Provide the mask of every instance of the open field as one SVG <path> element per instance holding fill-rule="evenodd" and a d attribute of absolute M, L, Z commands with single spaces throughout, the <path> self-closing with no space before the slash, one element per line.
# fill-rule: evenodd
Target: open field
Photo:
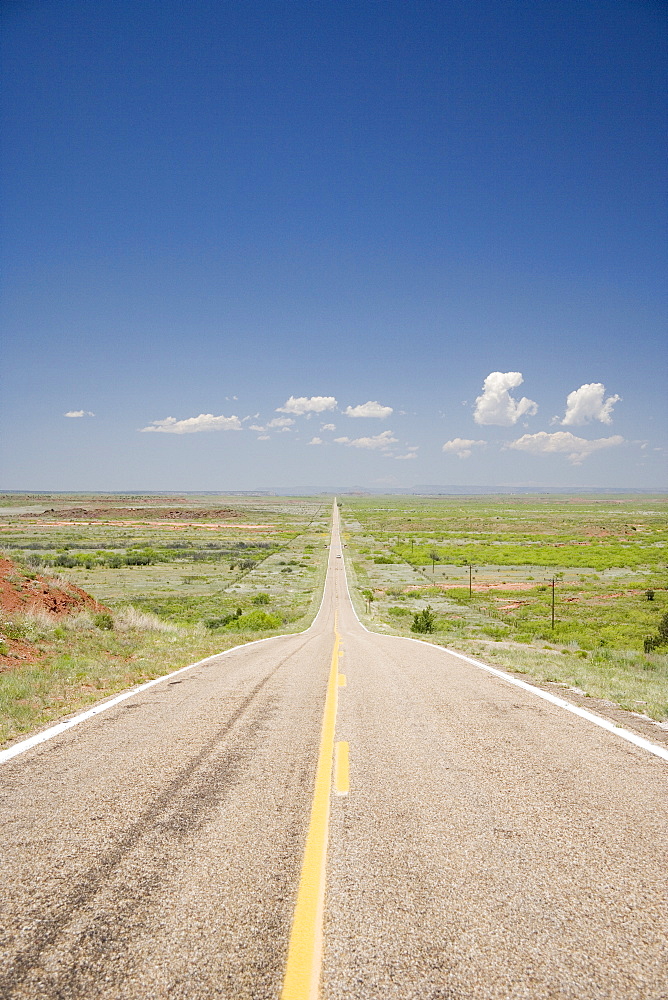
<path fill-rule="evenodd" d="M 3 613 L 0 636 L 0 740 L 8 740 L 123 688 L 237 644 L 266 635 L 305 628 L 316 608 L 323 579 L 329 521 L 330 498 L 189 496 L 7 495 L 0 497 L 0 546 L 15 566 L 13 587 L 21 592 L 41 579 L 77 585 L 103 606 L 102 615 L 89 608 L 57 617 L 39 611 Z M 644 653 L 644 639 L 654 636 L 668 605 L 666 497 L 599 497 L 341 498 L 352 594 L 362 618 L 374 629 L 410 635 L 415 615 L 431 607 L 435 631 L 424 637 L 543 681 L 555 682 L 659 720 L 668 719 L 668 647 Z M 553 578 L 555 624 L 552 628 Z"/>
<path fill-rule="evenodd" d="M 0 547 L 13 565 L 6 582 L 9 592 L 30 596 L 33 588 L 75 585 L 91 595 L 103 607 L 54 616 L 42 607 L 18 607 L 6 601 L 0 627 L 0 741 L 6 741 L 109 694 L 243 642 L 270 634 L 304 629 L 315 611 L 323 582 L 331 500 L 327 498 L 98 496 L 6 495 L 0 498 Z"/>
<path fill-rule="evenodd" d="M 666 497 L 503 497 L 459 498 L 341 498 L 351 577 L 356 586 L 358 607 L 370 626 L 410 636 L 415 615 L 429 606 L 434 615 L 434 631 L 427 638 L 545 681 L 554 681 L 661 721 L 668 718 L 668 647 L 662 644 L 645 654 L 645 640 L 656 638 L 660 621 L 668 611 L 668 505 Z"/>

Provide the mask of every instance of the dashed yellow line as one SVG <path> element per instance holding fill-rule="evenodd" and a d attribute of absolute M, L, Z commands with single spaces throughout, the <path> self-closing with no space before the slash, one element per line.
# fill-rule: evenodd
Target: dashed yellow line
<path fill-rule="evenodd" d="M 347 682 L 346 675 L 339 673 L 338 676 L 338 686 L 342 688 L 344 688 L 347 686 Z"/>
<path fill-rule="evenodd" d="M 317 1000 L 322 956 L 322 941 L 328 833 L 338 685 L 339 634 L 336 630 L 328 682 L 314 794 L 297 899 L 291 933 L 281 1000 Z"/>

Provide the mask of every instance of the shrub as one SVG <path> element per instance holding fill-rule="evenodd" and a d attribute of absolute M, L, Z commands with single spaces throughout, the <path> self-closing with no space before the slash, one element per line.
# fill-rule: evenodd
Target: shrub
<path fill-rule="evenodd" d="M 256 605 L 268 605 L 270 602 L 270 597 L 268 593 L 261 592 L 256 595 L 253 599 L 253 603 Z"/>
<path fill-rule="evenodd" d="M 662 645 L 668 643 L 668 612 L 666 612 L 660 621 L 658 628 L 658 634 L 659 644 Z"/>
<path fill-rule="evenodd" d="M 113 629 L 113 619 L 111 614 L 107 612 L 102 612 L 94 615 L 93 622 L 98 629 L 107 630 Z"/>
<path fill-rule="evenodd" d="M 435 615 L 429 605 L 420 612 L 414 615 L 413 623 L 411 627 L 411 631 L 417 633 L 431 633 L 435 631 Z"/>
<path fill-rule="evenodd" d="M 234 617 L 225 627 L 229 630 L 238 631 L 258 631 L 274 629 L 280 627 L 282 623 L 281 618 L 277 615 L 258 610 L 254 610 Z"/>

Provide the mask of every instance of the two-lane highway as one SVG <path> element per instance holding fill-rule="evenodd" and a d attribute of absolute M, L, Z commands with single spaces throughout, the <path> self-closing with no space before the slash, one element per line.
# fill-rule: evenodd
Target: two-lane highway
<path fill-rule="evenodd" d="M 350 1000 L 367 997 L 406 1000 L 485 1000 L 489 998 L 657 1000 L 667 997 L 665 845 L 668 822 L 665 760 L 435 646 L 368 633 L 359 623 L 348 597 L 335 508 L 327 581 L 321 609 L 309 630 L 230 651 L 147 689 L 0 765 L 2 886 L 0 998 L 231 998 L 264 998 Z"/>

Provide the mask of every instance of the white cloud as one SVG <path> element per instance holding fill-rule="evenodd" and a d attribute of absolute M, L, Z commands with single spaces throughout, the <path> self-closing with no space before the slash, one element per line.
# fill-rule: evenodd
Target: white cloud
<path fill-rule="evenodd" d="M 474 417 L 475 422 L 482 425 L 512 426 L 525 414 L 529 415 L 537 413 L 538 406 L 535 402 L 525 397 L 517 401 L 510 395 L 510 390 L 522 384 L 523 380 L 522 374 L 518 372 L 492 372 L 485 379 L 482 394 L 476 398 L 475 404 Z"/>
<path fill-rule="evenodd" d="M 527 434 L 508 444 L 508 448 L 524 451 L 534 454 L 552 454 L 556 453 L 565 454 L 572 464 L 580 464 L 593 452 L 602 449 L 618 446 L 624 443 L 624 438 L 619 435 L 592 440 L 587 440 L 576 436 L 569 432 L 560 432 L 548 433 L 543 431 L 535 434 Z"/>
<path fill-rule="evenodd" d="M 471 456 L 473 447 L 483 446 L 487 443 L 483 440 L 478 440 L 455 438 L 443 444 L 442 449 L 443 453 L 455 453 L 461 460 Z"/>
<path fill-rule="evenodd" d="M 394 456 L 396 460 L 407 460 L 416 459 L 417 455 L 415 451 L 409 451 L 408 453 Z"/>
<path fill-rule="evenodd" d="M 257 440 L 270 440 L 270 435 L 266 434 L 263 433 L 258 436 Z"/>
<path fill-rule="evenodd" d="M 385 406 L 376 401 L 370 400 L 363 404 L 360 404 L 354 407 L 349 406 L 343 411 L 346 416 L 356 418 L 374 418 L 383 419 L 389 417 L 393 412 L 393 408 L 389 406 Z"/>
<path fill-rule="evenodd" d="M 181 434 L 194 433 L 208 431 L 215 431 L 242 430 L 240 419 L 235 415 L 228 417 L 209 414 L 201 414 L 196 417 L 192 417 L 180 420 L 173 417 L 168 417 L 161 420 L 152 421 L 148 426 L 139 429 L 143 432 L 151 432 Z"/>
<path fill-rule="evenodd" d="M 71 418 L 94 417 L 95 415 L 92 411 L 78 410 L 71 410 L 73 411 L 68 411 L 63 415 L 66 417 Z"/>
<path fill-rule="evenodd" d="M 605 388 L 602 383 L 588 383 L 568 394 L 565 415 L 560 424 L 565 425 L 581 425 L 593 420 L 597 420 L 608 425 L 612 423 L 612 411 L 615 404 L 622 399 L 619 395 L 613 395 L 604 400 Z"/>
<path fill-rule="evenodd" d="M 310 445 L 321 445 L 323 442 L 321 438 L 316 436 L 315 436 L 307 443 Z"/>
<path fill-rule="evenodd" d="M 332 423 L 322 424 L 321 429 L 323 431 L 335 431 L 336 429 L 336 425 Z"/>
<path fill-rule="evenodd" d="M 303 415 L 309 413 L 319 413 L 334 409 L 337 407 L 337 401 L 335 397 L 316 396 L 312 397 L 297 397 L 291 396 L 282 407 L 277 408 L 277 412 L 287 413 L 297 415 Z"/>
<path fill-rule="evenodd" d="M 336 438 L 335 441 L 350 447 L 371 450 L 378 450 L 387 449 L 399 440 L 394 437 L 391 431 L 387 430 L 375 436 L 363 437 L 352 439 L 345 437 Z"/>
<path fill-rule="evenodd" d="M 262 433 L 266 432 L 265 431 L 265 427 L 262 425 L 252 424 L 248 426 L 250 430 Z"/>
<path fill-rule="evenodd" d="M 267 423 L 267 428 L 279 428 L 285 430 L 295 424 L 295 420 L 289 417 L 276 417 Z"/>

